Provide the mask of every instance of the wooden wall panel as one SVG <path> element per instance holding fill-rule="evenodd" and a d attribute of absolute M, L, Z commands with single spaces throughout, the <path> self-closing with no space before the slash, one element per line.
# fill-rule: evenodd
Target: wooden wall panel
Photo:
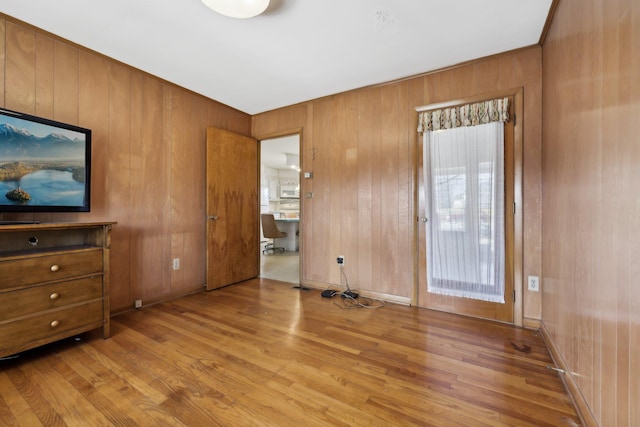
<path fill-rule="evenodd" d="M 542 191 L 541 187 L 542 177 L 542 144 L 529 144 L 525 142 L 523 149 L 524 160 L 522 166 L 522 192 L 524 196 L 523 205 L 523 235 L 528 236 L 542 236 Z M 527 90 L 524 95 L 528 102 L 524 102 L 524 117 L 529 138 L 538 141 L 542 140 L 542 118 L 539 113 L 542 102 L 542 82 L 538 80 L 527 85 Z M 524 271 L 542 272 L 541 249 L 541 239 L 530 240 L 527 250 L 523 254 Z M 523 310 L 526 318 L 541 319 L 541 292 L 529 292 L 524 302 Z M 541 57 L 537 57 L 535 68 L 542 69 Z M 526 284 L 526 275 L 524 279 Z"/>
<path fill-rule="evenodd" d="M 373 126 L 364 126 L 360 125 L 358 131 L 358 162 L 355 168 L 358 189 L 357 198 L 357 229 L 355 233 L 358 239 L 353 239 L 358 244 L 355 260 L 350 260 L 349 271 L 357 271 L 357 281 L 352 284 L 369 283 L 375 286 L 378 282 L 378 276 L 375 270 L 374 253 L 371 248 L 379 244 L 379 233 L 372 233 L 373 227 L 375 206 L 379 206 L 379 198 L 374 193 L 374 178 L 376 166 L 374 163 L 377 141 L 376 137 L 377 133 Z M 371 117 L 379 114 L 380 106 L 380 91 L 375 89 L 358 91 L 358 109 L 360 117 Z"/>
<path fill-rule="evenodd" d="M 640 253 L 640 199 L 636 188 L 640 178 L 640 74 L 640 7 L 631 0 L 591 1 L 568 0 L 560 2 L 543 48 L 543 188 L 542 291 L 543 325 L 556 351 L 558 361 L 569 373 L 566 378 L 589 425 L 616 426 L 640 425 L 640 414 L 637 409 L 640 398 L 639 382 L 640 290 L 636 284 L 640 268 L 637 260 Z"/>
<path fill-rule="evenodd" d="M 147 111 L 143 108 L 145 95 L 144 77 L 142 73 L 132 72 L 130 77 L 131 95 L 131 111 L 130 136 L 131 140 L 129 164 L 130 172 L 130 199 L 129 204 L 130 216 L 128 224 L 129 230 L 129 249 L 131 253 L 129 268 L 130 279 L 127 296 L 128 301 L 142 298 L 146 287 L 144 269 L 152 269 L 159 261 L 155 251 L 146 251 L 146 246 L 153 246 L 145 243 L 145 238 L 149 239 L 160 233 L 151 229 L 149 225 L 156 226 L 161 219 L 157 212 L 153 211 L 147 203 L 147 199 L 150 194 L 145 191 L 144 178 L 148 173 L 145 164 L 145 155 L 143 144 L 143 123 L 147 121 L 149 116 Z M 154 260 L 152 264 L 143 263 L 144 257 Z M 152 276 L 150 280 L 154 280 L 156 276 Z M 118 301 L 124 305 L 124 300 Z"/>
<path fill-rule="evenodd" d="M 182 261 L 185 276 L 181 289 L 190 289 L 193 283 L 205 284 L 206 270 L 206 253 L 202 251 L 206 246 L 206 233 L 200 231 L 200 227 L 206 228 L 206 196 L 205 192 L 206 184 L 206 162 L 201 161 L 206 158 L 206 128 L 210 125 L 207 120 L 207 102 L 203 97 L 191 96 L 192 116 L 191 125 L 193 138 L 190 144 L 187 144 L 189 155 L 187 166 L 192 173 L 185 183 L 186 193 L 190 199 L 185 202 L 192 208 L 187 217 L 188 229 L 183 232 L 185 243 Z M 173 221 L 183 221 L 183 218 L 172 218 Z M 248 133 L 246 129 L 242 130 L 242 126 L 237 126 L 242 132 Z"/>
<path fill-rule="evenodd" d="M 410 240 L 401 238 L 400 230 L 402 225 L 407 223 L 407 207 L 400 204 L 401 195 L 409 196 L 410 188 L 402 184 L 399 174 L 406 171 L 401 170 L 399 160 L 400 146 L 406 149 L 408 141 L 400 141 L 401 136 L 399 117 L 402 111 L 399 107 L 399 84 L 392 84 L 381 87 L 381 101 L 380 122 L 381 145 L 379 154 L 380 170 L 379 181 L 380 207 L 379 211 L 380 219 L 380 240 L 379 244 L 381 249 L 378 253 L 379 259 L 375 260 L 381 268 L 379 283 L 372 283 L 372 289 L 378 292 L 399 295 L 398 291 L 403 290 L 401 271 L 408 271 L 402 267 L 406 258 L 402 258 L 403 248 L 410 246 Z"/>
<path fill-rule="evenodd" d="M 192 232 L 205 225 L 205 163 L 201 161 L 205 156 L 205 146 L 203 142 L 207 137 L 201 126 L 206 125 L 206 116 L 203 120 L 202 112 L 206 113 L 206 105 L 202 105 L 198 96 L 182 91 L 172 90 L 171 129 L 171 215 L 170 219 L 172 240 L 171 249 L 171 258 L 180 258 L 181 269 L 172 271 L 172 292 L 177 294 L 181 290 L 191 288 L 193 283 L 205 283 L 205 257 L 201 249 L 205 247 L 205 234 Z"/>
<path fill-rule="evenodd" d="M 35 93 L 36 97 L 35 104 L 35 114 L 40 116 L 49 117 L 54 117 L 54 56 L 54 47 L 55 41 L 51 38 L 40 34 L 36 34 L 36 55 L 35 74 L 36 82 Z"/>
<path fill-rule="evenodd" d="M 174 258 L 180 258 L 182 265 L 187 259 L 184 254 L 185 249 L 184 232 L 189 229 L 187 212 L 194 203 L 198 205 L 201 201 L 191 201 L 192 188 L 188 187 L 193 170 L 189 161 L 190 153 L 187 153 L 193 139 L 191 123 L 191 107 L 188 94 L 182 94 L 168 87 L 165 95 L 170 105 L 170 117 L 167 118 L 170 150 L 168 162 L 169 180 L 170 191 L 166 194 L 170 194 L 168 217 L 171 237 L 169 258 L 167 264 L 171 263 Z M 170 270 L 172 288 L 179 288 L 184 282 L 184 264 L 180 270 Z M 183 127 L 175 127 L 176 123 L 188 124 Z M 204 187 L 204 182 L 195 182 L 194 184 L 200 184 L 200 188 Z M 204 276 L 199 280 L 204 284 Z M 180 218 L 185 218 L 181 222 Z"/>
<path fill-rule="evenodd" d="M 306 284 L 322 286 L 341 283 L 335 263 L 335 257 L 340 254 L 346 257 L 346 269 L 352 287 L 407 303 L 414 297 L 416 237 L 420 228 L 416 222 L 414 175 L 418 141 L 416 107 L 429 104 L 476 96 L 503 89 L 523 87 L 525 110 L 524 162 L 529 165 L 523 177 L 524 185 L 531 193 L 531 201 L 525 193 L 528 226 L 524 229 L 524 275 L 540 275 L 540 220 L 540 185 L 541 49 L 536 47 L 489 58 L 462 66 L 404 80 L 356 90 L 257 115 L 252 118 L 252 132 L 256 137 L 269 132 L 275 133 L 292 128 L 303 128 L 304 145 L 310 132 L 313 147 L 309 154 L 314 178 L 304 185 L 313 185 L 313 199 L 303 201 L 304 213 L 308 207 L 312 214 L 304 217 L 302 235 L 311 237 L 304 247 L 302 277 Z M 541 310 L 539 295 L 524 290 L 525 317 L 539 319 Z"/>
<path fill-rule="evenodd" d="M 371 269 L 372 283 L 375 283 L 377 289 L 382 289 L 391 288 L 390 284 L 384 283 L 381 279 L 382 272 L 384 267 L 380 262 L 386 262 L 380 252 L 385 251 L 382 247 L 386 242 L 382 235 L 383 220 L 381 210 L 389 208 L 393 210 L 394 206 L 387 206 L 381 192 L 381 187 L 383 172 L 383 160 L 381 156 L 384 144 L 383 137 L 381 130 L 381 123 L 384 107 L 382 104 L 382 96 L 380 88 L 371 88 L 374 92 L 376 100 L 376 107 L 373 111 L 374 115 L 368 117 L 364 117 L 359 127 L 370 127 L 372 135 L 371 142 L 371 193 L 372 197 L 371 204 L 371 229 L 364 231 L 371 236 L 372 245 L 369 248 L 372 265 L 365 265 L 362 267 Z M 359 283 L 353 286 L 360 287 Z M 365 145 L 369 141 L 364 141 Z M 367 214 L 366 210 L 363 214 Z"/>
<path fill-rule="evenodd" d="M 397 211 L 398 225 L 398 260 L 409 259 L 414 259 L 415 244 L 402 244 L 402 242 L 415 242 L 414 238 L 417 231 L 417 217 L 414 213 L 415 204 L 414 187 L 414 166 L 416 159 L 414 151 L 417 143 L 417 133 L 413 130 L 417 128 L 417 116 L 411 108 L 400 108 L 398 112 L 398 142 L 396 146 L 398 159 L 397 176 L 399 190 Z M 412 81 L 406 81 L 399 84 L 398 89 L 398 105 L 411 105 L 420 101 L 417 96 L 418 92 L 412 92 Z M 397 268 L 396 273 L 396 286 L 393 293 L 397 294 L 399 290 L 398 284 L 413 281 L 412 270 Z M 401 266 L 402 262 L 398 262 L 396 266 Z"/>
<path fill-rule="evenodd" d="M 54 119 L 60 121 L 70 123 L 78 123 L 79 111 L 79 52 L 77 47 L 65 43 L 61 41 L 55 41 L 54 46 L 54 78 L 53 82 L 54 102 Z M 98 100 L 99 103 L 104 100 Z"/>
<path fill-rule="evenodd" d="M 319 206 L 324 213 L 326 223 L 332 225 L 322 231 L 328 236 L 323 257 L 326 270 L 322 273 L 324 277 L 328 275 L 333 283 L 340 283 L 341 276 L 335 261 L 336 255 L 343 254 L 341 252 L 343 243 L 342 236 L 347 234 L 342 222 L 343 205 L 342 198 L 350 193 L 343 187 L 352 185 L 341 180 L 346 162 L 346 150 L 340 149 L 340 144 L 345 142 L 344 135 L 339 132 L 344 132 L 345 126 L 343 115 L 347 118 L 343 95 L 331 98 L 330 107 L 326 110 L 327 118 L 330 122 L 329 128 L 323 128 L 323 139 L 317 139 L 317 148 L 314 162 L 322 161 L 331 166 L 325 171 L 327 176 L 315 181 L 316 185 L 313 199 L 311 203 Z M 322 194 L 322 198 L 317 197 Z"/>
<path fill-rule="evenodd" d="M 290 130 L 299 129 L 303 127 L 309 131 L 312 124 L 312 107 L 310 103 L 305 103 L 283 108 L 272 112 L 266 113 L 274 120 L 261 120 L 252 122 L 252 132 L 261 139 L 265 139 L 276 134 L 278 134 L 284 130 Z M 310 133 L 306 138 L 310 141 L 313 139 Z M 310 159 L 310 152 L 309 156 L 303 156 Z"/>
<path fill-rule="evenodd" d="M 340 225 L 333 228 L 338 231 L 332 240 L 333 256 L 333 262 L 331 268 L 334 277 L 339 278 L 340 270 L 335 260 L 338 255 L 345 255 L 344 272 L 350 283 L 359 283 L 357 264 L 348 262 L 351 257 L 357 258 L 358 250 L 357 240 L 351 237 L 357 234 L 358 212 L 358 197 L 353 196 L 358 194 L 357 178 L 357 166 L 359 162 L 358 141 L 358 113 L 359 107 L 355 98 L 357 94 L 350 92 L 336 98 L 336 121 L 335 132 L 336 138 L 332 140 L 331 153 L 336 156 L 333 162 L 330 194 L 332 195 L 331 208 L 331 221 Z"/>
<path fill-rule="evenodd" d="M 5 107 L 12 110 L 19 111 L 31 114 L 35 114 L 35 91 L 36 87 L 35 82 L 35 41 L 36 37 L 34 31 L 26 29 L 11 22 L 6 22 L 6 54 L 4 66 L 5 70 Z"/>
<path fill-rule="evenodd" d="M 109 216 L 109 206 L 118 205 L 112 202 L 111 198 L 118 200 L 120 191 L 118 184 L 121 178 L 117 173 L 117 162 L 111 161 L 111 154 L 119 152 L 118 145 L 111 146 L 110 121 L 110 69 L 108 61 L 86 52 L 79 53 L 70 51 L 71 61 L 78 77 L 73 79 L 73 84 L 62 81 L 56 88 L 60 87 L 64 96 L 54 98 L 65 98 L 74 99 L 70 90 L 75 90 L 75 101 L 57 101 L 55 105 L 63 105 L 70 110 L 66 113 L 60 113 L 68 118 L 58 120 L 69 123 L 81 123 L 92 130 L 92 151 L 91 192 L 92 196 L 91 214 L 80 214 L 80 218 L 89 216 L 112 220 L 117 220 Z M 65 67 L 64 63 L 65 55 L 56 60 L 64 64 L 57 65 L 56 76 Z M 59 52 L 64 49 L 56 49 L 56 57 Z M 75 113 L 76 118 L 70 117 Z M 55 106 L 54 111 L 58 112 Z M 114 132 L 118 131 L 117 127 Z"/>
<path fill-rule="evenodd" d="M 170 247 L 171 241 L 169 217 L 170 201 L 169 187 L 170 177 L 169 169 L 170 137 L 170 106 L 164 83 L 145 75 L 142 78 L 142 116 L 140 140 L 134 148 L 141 172 L 141 181 L 133 183 L 132 194 L 134 200 L 133 213 L 142 215 L 135 220 L 140 232 L 135 247 L 135 253 L 139 259 L 147 258 L 153 261 L 132 272 L 142 291 L 140 298 L 147 300 L 151 294 L 166 299 L 170 294 L 171 271 L 170 266 Z"/>
<path fill-rule="evenodd" d="M 335 272 L 335 262 L 332 258 L 336 255 L 331 253 L 332 243 L 338 228 L 332 221 L 332 206 L 333 200 L 331 196 L 331 174 L 336 168 L 332 164 L 331 150 L 332 130 L 334 125 L 333 114 L 334 113 L 332 99 L 314 104 L 313 113 L 313 119 L 314 125 L 312 137 L 313 141 L 313 150 L 311 166 L 313 173 L 313 194 L 311 199 L 307 199 L 303 202 L 309 207 L 312 213 L 312 218 L 305 218 L 303 221 L 301 234 L 308 235 L 312 245 L 305 248 L 304 254 L 305 260 L 312 260 L 308 265 L 308 270 L 303 271 L 303 280 L 306 280 L 329 283 L 329 274 L 333 271 L 335 279 L 333 283 L 339 283 L 339 279 Z"/>
<path fill-rule="evenodd" d="M 80 47 L 8 17 L 0 19 L 0 83 L 3 107 L 90 128 L 93 132 L 92 181 L 92 212 L 84 214 L 39 214 L 36 219 L 43 221 L 84 220 L 113 220 L 118 222 L 112 233 L 111 268 L 111 307 L 113 312 L 131 308 L 135 298 L 147 303 L 185 294 L 201 288 L 204 280 L 204 151 L 206 126 L 215 126 L 246 135 L 250 133 L 251 119 L 248 115 Z M 171 259 L 175 254 L 181 257 L 182 267 L 178 274 L 172 274 Z M 5 214 L 6 219 L 32 219 L 34 215 Z"/>
<path fill-rule="evenodd" d="M 131 70 L 127 67 L 120 64 L 110 63 L 109 68 L 109 87 L 108 134 L 109 161 L 106 166 L 106 175 L 110 179 L 103 185 L 106 191 L 104 199 L 107 200 L 104 213 L 104 218 L 119 222 L 112 230 L 111 271 L 111 302 L 119 307 L 128 305 L 131 300 L 131 270 L 129 262 L 131 258 L 131 241 L 130 228 L 132 213 L 130 208 L 132 175 L 131 164 L 132 142 L 132 97 Z"/>
<path fill-rule="evenodd" d="M 6 43 L 0 43 L 0 91 L 3 95 L 0 99 L 0 107 L 5 107 L 5 92 L 6 60 Z M 0 41 L 6 41 L 7 38 L 6 33 L 6 21 L 0 17 Z"/>

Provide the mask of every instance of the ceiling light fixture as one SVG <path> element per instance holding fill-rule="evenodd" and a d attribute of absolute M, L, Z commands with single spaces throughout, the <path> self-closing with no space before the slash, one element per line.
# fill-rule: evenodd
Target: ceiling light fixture
<path fill-rule="evenodd" d="M 251 18 L 261 14 L 266 10 L 269 5 L 270 0 L 201 0 L 205 5 L 214 11 L 225 16 L 235 18 L 242 19 Z"/>
<path fill-rule="evenodd" d="M 287 165 L 291 167 L 295 167 L 299 166 L 299 155 L 294 154 L 284 153 L 285 155 L 285 161 Z"/>

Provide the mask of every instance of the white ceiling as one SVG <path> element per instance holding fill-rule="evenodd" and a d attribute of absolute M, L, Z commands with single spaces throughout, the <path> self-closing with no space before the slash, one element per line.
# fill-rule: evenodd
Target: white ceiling
<path fill-rule="evenodd" d="M 219 15 L 205 7 L 200 0 L 1 0 L 1 12 L 247 113 L 254 114 L 353 89 L 415 75 L 478 58 L 538 43 L 553 0 L 273 0 L 264 14 L 253 19 L 239 20 Z"/>
<path fill-rule="evenodd" d="M 276 169 L 288 169 L 287 160 L 287 154 L 299 156 L 299 147 L 300 143 L 299 134 L 285 136 L 266 140 L 262 140 L 260 145 L 261 149 L 261 163 L 268 167 Z"/>

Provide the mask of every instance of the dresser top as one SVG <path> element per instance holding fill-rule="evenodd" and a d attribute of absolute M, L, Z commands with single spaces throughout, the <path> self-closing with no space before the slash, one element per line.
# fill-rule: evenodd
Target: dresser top
<path fill-rule="evenodd" d="M 5 232 L 13 232 L 23 230 L 50 230 L 61 229 L 84 228 L 89 228 L 107 226 L 117 224 L 117 222 L 104 221 L 88 222 L 37 222 L 37 223 L 25 221 L 17 221 L 15 222 L 9 221 L 0 222 L 0 233 Z"/>

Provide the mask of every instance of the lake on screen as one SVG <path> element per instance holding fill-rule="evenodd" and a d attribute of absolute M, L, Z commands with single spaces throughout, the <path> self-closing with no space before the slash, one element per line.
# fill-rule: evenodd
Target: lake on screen
<path fill-rule="evenodd" d="M 5 197 L 2 203 L 12 202 L 4 196 L 7 192 L 15 189 L 19 186 L 20 188 L 29 193 L 30 197 L 29 205 L 54 205 L 79 206 L 83 204 L 84 194 L 84 184 L 74 180 L 72 176 L 72 172 L 67 171 L 49 170 L 40 170 L 24 176 L 18 181 L 4 181 L 0 182 L 0 197 Z"/>

